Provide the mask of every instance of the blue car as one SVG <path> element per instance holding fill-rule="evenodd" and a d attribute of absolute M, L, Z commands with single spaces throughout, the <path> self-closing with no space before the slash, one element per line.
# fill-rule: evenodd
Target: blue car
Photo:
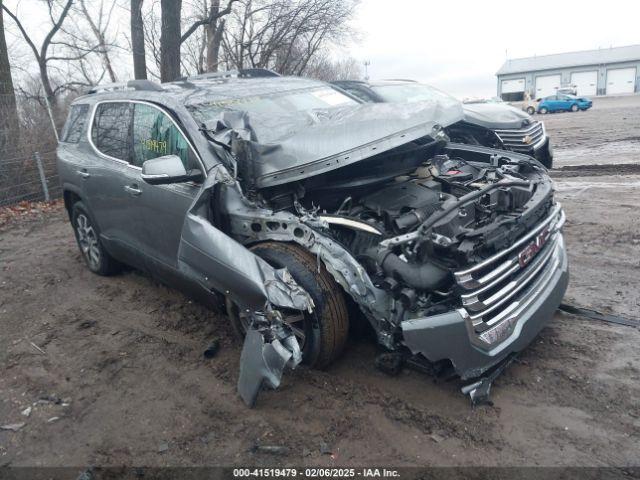
<path fill-rule="evenodd" d="M 586 110 L 592 107 L 592 102 L 590 99 L 567 94 L 558 94 L 543 98 L 537 106 L 537 112 L 543 114 L 561 111 L 570 111 L 575 112 L 581 110 Z"/>

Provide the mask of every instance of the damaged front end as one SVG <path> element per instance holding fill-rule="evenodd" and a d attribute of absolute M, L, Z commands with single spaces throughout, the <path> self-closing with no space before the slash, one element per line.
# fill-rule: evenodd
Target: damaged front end
<path fill-rule="evenodd" d="M 314 307 L 312 299 L 295 281 L 286 269 L 276 269 L 220 230 L 211 222 L 212 194 L 224 184 L 233 184 L 233 180 L 225 174 L 224 169 L 218 168 L 208 178 L 188 213 L 183 227 L 178 256 L 178 266 L 185 275 L 198 281 L 206 290 L 222 292 L 244 312 L 249 320 L 242 354 L 238 390 L 242 398 L 248 406 L 253 406 L 262 385 L 278 388 L 285 367 L 295 368 L 301 361 L 302 357 L 299 346 L 291 329 L 283 320 L 278 308 L 312 312 Z"/>
<path fill-rule="evenodd" d="M 553 197 L 553 186 L 543 166 L 528 156 L 481 147 L 449 143 L 442 127 L 459 120 L 453 112 L 432 105 L 408 111 L 406 106 L 372 105 L 359 107 L 361 118 L 352 111 L 318 117 L 301 128 L 296 115 L 289 124 L 278 118 L 279 139 L 272 130 L 264 142 L 250 115 L 222 112 L 217 122 L 203 124 L 204 132 L 233 175 L 223 175 L 203 188 L 210 200 L 197 202 L 188 216 L 180 252 L 181 267 L 199 277 L 205 286 L 225 293 L 251 320 L 243 349 L 239 390 L 246 403 L 252 406 L 261 385 L 278 386 L 285 365 L 294 366 L 301 360 L 290 331 L 279 315 L 278 307 L 312 311 L 314 303 L 286 272 L 272 268 L 246 248 L 264 241 L 295 243 L 314 255 L 369 320 L 381 345 L 391 352 L 406 352 L 429 363 L 449 362 L 463 379 L 477 377 L 528 345 L 550 318 L 562 299 L 569 277 L 561 230 L 565 216 Z M 380 119 L 395 115 L 396 123 L 382 124 Z M 215 199 L 216 212 L 207 213 Z M 352 123 L 360 118 L 360 129 Z M 377 126 L 372 134 L 366 126 Z"/>

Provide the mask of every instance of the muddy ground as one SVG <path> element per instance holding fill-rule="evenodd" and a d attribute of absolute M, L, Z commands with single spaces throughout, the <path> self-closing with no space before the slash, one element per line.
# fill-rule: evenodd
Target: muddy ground
<path fill-rule="evenodd" d="M 439 382 L 411 370 L 393 378 L 374 369 L 375 345 L 369 340 L 352 341 L 342 359 L 325 372 L 302 369 L 287 375 L 280 391 L 262 393 L 255 409 L 246 409 L 235 392 L 240 348 L 224 315 L 207 309 L 134 270 L 109 279 L 93 275 L 84 267 L 63 211 L 58 210 L 33 220 L 14 222 L 0 231 L 0 425 L 25 423 L 18 431 L 0 431 L 0 465 L 86 466 L 91 465 L 495 465 L 564 465 L 627 466 L 640 464 L 640 332 L 636 329 L 558 313 L 537 339 L 493 386 L 493 407 L 471 408 L 457 381 Z M 566 302 L 640 318 L 640 172 L 614 166 L 621 163 L 639 163 L 640 97 L 598 100 L 590 112 L 545 116 L 561 169 L 555 173 L 559 197 L 567 212 L 566 237 L 573 276 Z M 201 353 L 214 336 L 222 341 L 217 357 L 206 361 Z M 287 447 L 281 455 L 253 452 L 255 444 Z M 609 167 L 574 166 L 598 163 Z M 31 406 L 29 417 L 20 413 Z"/>

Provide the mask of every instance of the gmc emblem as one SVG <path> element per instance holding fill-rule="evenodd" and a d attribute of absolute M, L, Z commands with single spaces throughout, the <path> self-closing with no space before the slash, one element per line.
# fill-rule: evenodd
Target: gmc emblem
<path fill-rule="evenodd" d="M 550 233 L 549 227 L 545 227 L 534 239 L 534 240 L 530 243 L 518 254 L 518 258 L 519 264 L 521 268 L 527 265 L 535 256 L 542 248 L 548 240 Z"/>

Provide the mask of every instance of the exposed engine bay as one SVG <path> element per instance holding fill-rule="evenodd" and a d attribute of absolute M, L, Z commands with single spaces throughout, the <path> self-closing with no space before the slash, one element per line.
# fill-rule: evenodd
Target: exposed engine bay
<path fill-rule="evenodd" d="M 265 201 L 277 210 L 285 210 L 315 218 L 324 224 L 323 232 L 338 242 L 363 266 L 376 287 L 390 293 L 397 303 L 394 314 L 396 325 L 411 310 L 425 316 L 456 307 L 457 298 L 451 294 L 454 285 L 452 272 L 482 260 L 506 247 L 540 220 L 552 206 L 551 183 L 543 168 L 533 160 L 498 154 L 491 150 L 472 151 L 444 146 L 437 142 L 417 142 L 358 165 L 262 193 Z"/>

